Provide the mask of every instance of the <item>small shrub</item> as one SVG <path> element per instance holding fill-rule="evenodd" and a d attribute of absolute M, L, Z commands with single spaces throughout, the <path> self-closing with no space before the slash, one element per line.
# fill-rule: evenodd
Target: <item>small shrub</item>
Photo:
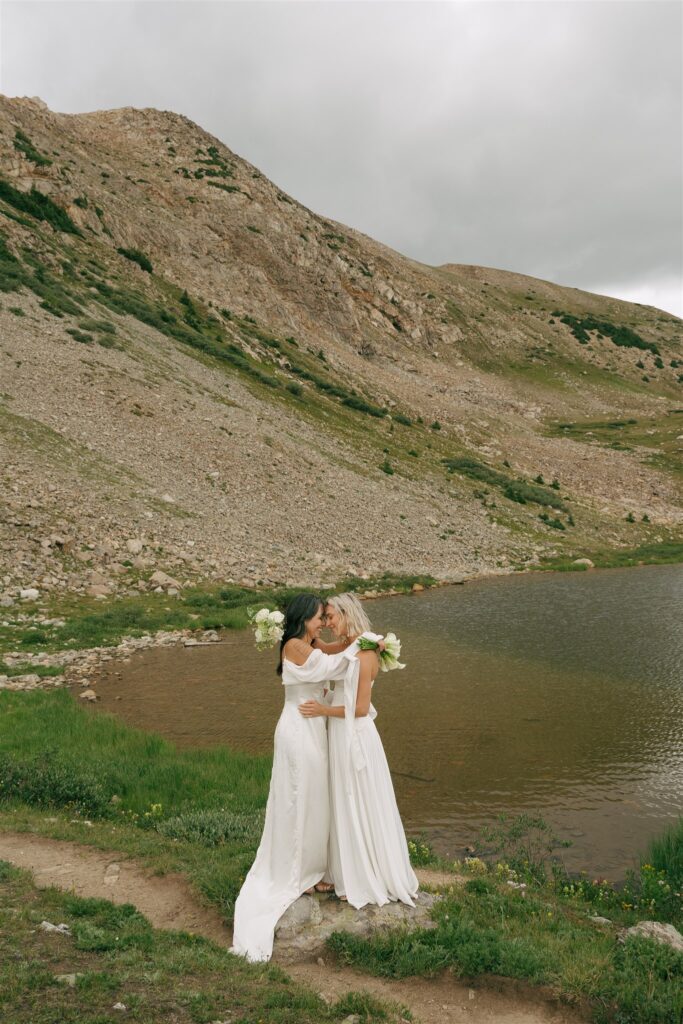
<path fill-rule="evenodd" d="M 380 468 L 385 474 L 390 475 L 394 475 L 394 470 L 388 458 L 385 458 L 384 462 L 381 464 Z"/>
<path fill-rule="evenodd" d="M 501 854 L 509 866 L 521 876 L 529 880 L 542 883 L 547 879 L 547 866 L 556 849 L 569 847 L 572 842 L 559 839 L 554 833 L 551 827 L 542 817 L 523 814 L 511 818 L 504 813 L 497 817 L 497 826 L 482 828 L 482 839 L 491 846 L 492 853 Z"/>
<path fill-rule="evenodd" d="M 439 421 L 435 419 L 430 426 L 430 429 L 437 431 L 441 430 L 441 425 Z"/>
<path fill-rule="evenodd" d="M 365 400 L 353 395 L 349 395 L 345 394 L 342 398 L 342 404 L 350 408 L 363 412 L 376 418 L 383 418 L 388 414 L 388 410 L 375 406 Z"/>
<path fill-rule="evenodd" d="M 26 158 L 37 166 L 48 166 L 52 165 L 52 161 L 38 151 L 25 133 L 18 128 L 15 133 L 14 142 L 14 149 L 23 153 Z"/>
<path fill-rule="evenodd" d="M 392 419 L 393 421 L 406 426 L 412 426 L 412 421 L 409 417 L 404 414 L 400 413 L 392 413 Z"/>
<path fill-rule="evenodd" d="M 129 248 L 119 247 L 116 251 L 130 261 L 135 263 L 148 273 L 152 273 L 153 267 L 151 262 L 148 257 L 139 250 L 134 248 Z"/>
<path fill-rule="evenodd" d="M 199 843 L 206 846 L 214 846 L 228 842 L 244 842 L 257 843 L 263 830 L 264 812 L 239 813 L 222 809 L 189 811 L 176 817 L 158 823 L 154 826 L 159 833 L 170 838 Z"/>
<path fill-rule="evenodd" d="M 563 531 L 565 530 L 565 526 L 563 522 L 557 518 L 550 517 L 548 513 L 540 513 L 538 518 L 545 522 L 549 527 Z"/>
<path fill-rule="evenodd" d="M 86 196 L 79 196 L 74 198 L 74 205 L 82 209 L 86 209 L 88 206 L 88 200 Z"/>
<path fill-rule="evenodd" d="M 64 209 L 55 203 L 49 196 L 45 196 L 33 187 L 29 192 L 24 193 L 15 188 L 8 182 L 0 177 L 0 199 L 17 209 L 28 214 L 37 220 L 50 223 L 56 230 L 80 236 L 81 233 Z"/>
<path fill-rule="evenodd" d="M 67 807 L 84 814 L 104 818 L 111 814 L 110 795 L 95 778 L 91 765 L 85 770 L 78 765 L 65 760 L 53 752 L 46 752 L 32 759 L 14 760 L 6 755 L 0 755 L 0 802 L 15 799 L 33 805 L 44 807 Z"/>
<path fill-rule="evenodd" d="M 73 328 L 69 328 L 66 332 L 78 342 L 84 344 L 92 344 L 94 340 L 93 336 L 91 334 L 85 333 Z"/>

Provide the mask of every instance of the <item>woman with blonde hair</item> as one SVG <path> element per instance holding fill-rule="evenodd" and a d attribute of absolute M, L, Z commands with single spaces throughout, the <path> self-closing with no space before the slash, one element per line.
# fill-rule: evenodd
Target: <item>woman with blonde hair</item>
<path fill-rule="evenodd" d="M 374 722 L 376 712 L 371 702 L 372 686 L 379 670 L 379 656 L 375 650 L 361 650 L 357 641 L 361 635 L 379 640 L 379 636 L 370 632 L 370 620 L 356 595 L 346 593 L 329 598 L 325 607 L 327 625 L 344 645 L 348 666 L 342 680 L 336 679 L 330 704 L 311 699 L 301 704 L 298 711 L 305 717 L 328 717 L 331 822 L 328 870 L 338 896 L 349 901 L 356 908 L 399 900 L 413 907 L 418 888 L 418 881 L 410 864 L 407 844 L 382 743 Z"/>

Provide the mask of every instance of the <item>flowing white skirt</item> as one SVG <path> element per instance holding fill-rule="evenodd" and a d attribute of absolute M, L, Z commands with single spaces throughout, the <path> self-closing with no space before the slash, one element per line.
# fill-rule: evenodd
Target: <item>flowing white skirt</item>
<path fill-rule="evenodd" d="M 273 767 L 262 839 L 253 865 L 246 878 L 235 905 L 233 944 L 232 950 L 252 961 L 270 960 L 272 953 L 275 926 L 288 907 L 307 889 L 322 879 L 327 869 L 329 825 L 328 754 L 325 720 L 321 718 L 304 718 L 297 709 L 298 702 L 309 699 L 322 699 L 321 690 L 308 685 L 286 687 L 286 703 L 275 732 Z"/>
<path fill-rule="evenodd" d="M 372 717 L 355 718 L 354 729 L 359 748 L 358 762 L 365 762 L 363 767 L 357 769 L 350 751 L 344 719 L 329 717 L 330 796 L 331 818 L 329 872 L 338 895 L 346 897 L 352 906 L 359 908 L 367 904 L 382 904 L 398 900 L 413 906 L 419 883 L 411 866 L 405 835 L 397 805 L 388 765 L 380 737 Z M 335 705 L 343 703 L 343 684 L 337 682 L 333 701 Z"/>

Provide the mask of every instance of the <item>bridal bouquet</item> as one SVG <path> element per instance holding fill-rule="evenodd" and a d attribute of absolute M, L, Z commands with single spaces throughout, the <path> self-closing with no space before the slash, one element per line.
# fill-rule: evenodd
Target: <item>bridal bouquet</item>
<path fill-rule="evenodd" d="M 283 633 L 282 624 L 285 616 L 279 611 L 271 611 L 265 607 L 255 611 L 247 609 L 249 623 L 254 626 L 256 646 L 258 650 L 264 650 L 273 646 L 281 640 Z"/>
<path fill-rule="evenodd" d="M 379 652 L 381 669 L 386 672 L 396 669 L 402 669 L 406 666 L 398 660 L 401 652 L 401 642 L 394 633 L 389 633 L 383 638 L 385 646 L 384 651 Z M 376 650 L 378 646 L 378 642 L 367 637 L 361 636 L 358 642 L 361 650 Z"/>

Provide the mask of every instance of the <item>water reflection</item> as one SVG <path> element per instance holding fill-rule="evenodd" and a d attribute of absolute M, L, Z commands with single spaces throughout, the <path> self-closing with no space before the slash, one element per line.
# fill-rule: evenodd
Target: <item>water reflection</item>
<path fill-rule="evenodd" d="M 380 729 L 392 770 L 401 811 L 410 830 L 425 832 L 442 852 L 459 856 L 481 826 L 501 812 L 539 811 L 575 844 L 565 855 L 566 864 L 617 877 L 628 867 L 649 838 L 682 810 L 683 786 L 683 566 L 666 566 L 598 572 L 499 578 L 404 598 L 383 599 L 368 605 L 376 629 L 394 629 L 403 640 L 407 669 L 378 677 L 374 693 Z M 252 752 L 269 753 L 282 696 L 271 653 L 257 654 L 249 634 L 226 634 L 224 644 L 204 648 L 159 650 L 134 656 L 119 677 L 112 671 L 99 687 L 103 708 L 114 710 L 132 724 L 158 731 L 184 746 L 226 743 Z"/>

